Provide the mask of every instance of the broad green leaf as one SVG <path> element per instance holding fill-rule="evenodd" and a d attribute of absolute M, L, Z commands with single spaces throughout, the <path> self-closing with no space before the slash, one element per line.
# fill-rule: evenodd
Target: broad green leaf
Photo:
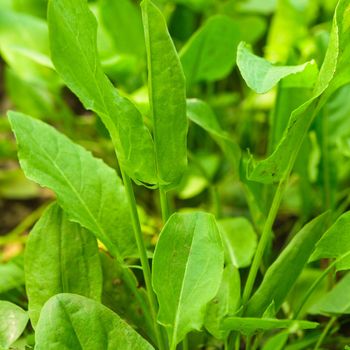
<path fill-rule="evenodd" d="M 239 217 L 235 218 L 226 218 L 219 221 L 219 226 L 221 235 L 225 249 L 226 261 L 238 268 L 241 268 L 249 266 L 251 262 L 255 252 L 257 244 L 257 236 L 250 222 L 245 217 Z"/>
<path fill-rule="evenodd" d="M 91 153 L 76 144 L 47 124 L 20 113 L 9 112 L 9 120 L 16 137 L 18 145 L 18 154 L 22 168 L 27 177 L 45 187 L 52 189 L 56 194 L 60 205 L 67 213 L 70 219 L 80 224 L 95 234 L 118 259 L 135 254 L 136 250 L 136 245 L 131 224 L 128 203 L 121 181 L 113 169 L 109 168 L 105 163 L 93 157 Z"/>
<path fill-rule="evenodd" d="M 177 184 L 186 168 L 187 162 L 187 133 L 188 123 L 186 115 L 186 103 L 185 80 L 181 65 L 175 48 L 167 29 L 165 20 L 161 12 L 150 0 L 144 0 L 142 3 L 142 12 L 148 61 L 148 79 L 150 106 L 153 123 L 153 130 L 156 153 L 156 159 L 159 185 L 171 186 Z"/>
<path fill-rule="evenodd" d="M 350 75 L 347 63 L 350 57 L 350 46 L 347 45 L 350 33 L 350 13 L 348 0 L 340 0 L 337 7 L 333 20 L 332 30 L 327 52 L 316 83 L 312 98 L 293 111 L 290 118 L 282 138 L 273 153 L 266 159 L 257 163 L 250 172 L 249 177 L 250 180 L 257 181 L 264 183 L 271 183 L 279 181 L 291 170 L 304 139 L 311 124 L 319 111 L 328 99 L 336 90 L 350 81 Z"/>
<path fill-rule="evenodd" d="M 60 294 L 51 298 L 44 306 L 37 326 L 35 338 L 36 340 L 35 350 L 97 350 L 155 350 L 152 346 L 138 334 L 124 321 L 116 314 L 101 304 L 85 297 L 73 294 Z"/>
<path fill-rule="evenodd" d="M 95 237 L 87 230 L 83 228 L 78 224 L 69 221 L 67 216 L 58 205 L 54 204 L 48 208 L 30 233 L 26 246 L 25 257 L 25 277 L 29 306 L 29 315 L 33 326 L 35 327 L 39 318 L 41 309 L 48 299 L 57 294 L 64 293 L 73 293 L 85 296 L 100 301 L 102 289 L 102 273 L 97 244 Z"/>
<path fill-rule="evenodd" d="M 24 285 L 24 275 L 23 268 L 22 268 L 15 263 L 13 262 L 8 262 L 8 263 L 0 265 L 0 294 L 2 294 L 13 289 L 18 288 Z"/>
<path fill-rule="evenodd" d="M 326 314 L 335 315 L 350 314 L 350 274 L 347 274 L 333 289 L 326 294 L 320 299 L 309 309 L 309 313 L 314 314 Z"/>
<path fill-rule="evenodd" d="M 291 289 L 302 271 L 314 249 L 316 243 L 320 238 L 326 225 L 328 218 L 328 212 L 319 216 L 304 226 L 296 235 L 268 269 L 260 286 L 248 303 L 246 313 L 247 316 L 261 316 L 271 302 L 274 302 L 277 312 L 288 293 Z"/>
<path fill-rule="evenodd" d="M 204 324 L 206 328 L 215 338 L 224 340 L 228 337 L 229 331 L 224 332 L 221 328 L 224 318 L 235 313 L 240 305 L 240 297 L 241 287 L 239 271 L 234 267 L 229 265 L 225 267 L 222 277 L 220 288 L 215 298 L 208 304 Z"/>
<path fill-rule="evenodd" d="M 299 329 L 313 329 L 317 327 L 318 323 L 314 322 L 295 320 L 284 320 L 269 318 L 259 318 L 228 317 L 224 321 L 223 329 L 233 331 L 237 331 L 245 335 L 251 335 L 258 332 L 272 330 L 276 329 L 291 328 L 291 327 Z"/>
<path fill-rule="evenodd" d="M 119 0 L 117 1 L 101 0 L 99 2 L 99 7 L 104 25 L 109 32 L 114 43 L 114 45 L 118 52 L 124 54 L 129 54 L 141 56 L 145 53 L 145 48 L 141 15 L 141 12 L 131 0 Z"/>
<path fill-rule="evenodd" d="M 23 332 L 26 326 L 28 321 L 28 317 L 26 312 L 18 306 L 7 301 L 0 301 L 0 348 L 7 350 L 20 336 Z"/>
<path fill-rule="evenodd" d="M 154 253 L 153 264 L 153 273 L 152 280 L 154 289 L 157 295 L 160 307 L 158 317 L 159 322 L 166 327 L 168 334 L 170 349 L 174 350 L 176 346 L 185 336 L 188 332 L 195 329 L 199 330 L 203 324 L 205 315 L 205 308 L 209 301 L 214 298 L 220 285 L 223 270 L 224 256 L 221 238 L 214 217 L 208 213 L 197 212 L 193 213 L 173 214 L 167 222 L 162 231 Z"/>
<path fill-rule="evenodd" d="M 236 49 L 240 40 L 239 25 L 232 19 L 226 16 L 218 15 L 209 19 L 190 39 L 183 48 L 180 53 L 181 62 L 183 67 L 188 85 L 201 81 L 213 81 L 221 79 L 230 73 L 236 61 Z"/>
<path fill-rule="evenodd" d="M 258 93 L 265 93 L 271 89 L 282 79 L 288 76 L 302 72 L 310 65 L 315 65 L 314 61 L 307 62 L 301 65 L 293 66 L 280 66 L 274 65 L 262 58 L 253 54 L 249 46 L 245 43 L 241 42 L 238 47 L 237 52 L 237 65 L 247 85 L 253 90 Z"/>
<path fill-rule="evenodd" d="M 127 174 L 135 180 L 150 185 L 157 184 L 155 162 L 154 145 L 149 131 L 144 124 L 140 113 L 130 101 L 119 94 L 104 73 L 98 58 L 96 38 L 97 28 L 96 19 L 90 11 L 85 0 L 50 0 L 48 12 L 49 33 L 52 59 L 57 71 L 67 85 L 79 98 L 87 109 L 92 110 L 100 116 L 111 136 L 118 158 L 120 165 Z"/>
<path fill-rule="evenodd" d="M 234 170 L 238 173 L 238 169 L 241 155 L 240 149 L 238 145 L 235 141 L 231 139 L 230 135 L 223 130 L 219 124 L 216 116 L 213 111 L 208 104 L 201 100 L 197 99 L 187 99 L 187 115 L 190 120 L 208 132 L 219 146 L 223 152 L 228 158 L 232 165 Z"/>
<path fill-rule="evenodd" d="M 314 261 L 323 258 L 341 258 L 336 265 L 336 270 L 345 270 L 350 268 L 350 212 L 346 212 L 338 218 L 336 222 L 332 225 L 317 243 L 314 251 L 309 261 Z M 341 257 L 349 252 L 347 257 L 343 258 Z"/>

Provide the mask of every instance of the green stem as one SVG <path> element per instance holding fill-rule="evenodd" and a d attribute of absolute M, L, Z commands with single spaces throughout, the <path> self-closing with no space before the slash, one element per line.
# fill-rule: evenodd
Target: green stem
<path fill-rule="evenodd" d="M 331 196 L 331 190 L 330 167 L 329 154 L 328 137 L 329 133 L 328 132 L 328 119 L 326 114 L 323 110 L 320 114 L 321 132 L 322 136 L 321 137 L 322 159 L 322 168 L 323 180 L 324 210 L 328 210 L 332 207 Z"/>
<path fill-rule="evenodd" d="M 154 325 L 153 323 L 154 321 L 152 316 L 150 313 L 149 305 L 145 302 L 145 300 L 140 293 L 138 288 L 136 284 L 135 283 L 135 279 L 131 271 L 126 267 L 122 267 L 123 278 L 126 284 L 132 293 L 135 297 L 144 313 L 146 321 L 148 325 L 151 329 L 154 329 Z"/>
<path fill-rule="evenodd" d="M 251 350 L 251 343 L 252 339 L 251 336 L 247 336 L 246 339 L 246 350 Z"/>
<path fill-rule="evenodd" d="M 319 349 L 323 342 L 330 329 L 333 325 L 337 319 L 337 317 L 332 317 L 328 322 L 322 333 L 317 342 L 314 348 L 314 350 L 319 350 Z"/>
<path fill-rule="evenodd" d="M 189 350 L 189 344 L 187 336 L 186 336 L 183 341 L 182 344 L 182 350 Z"/>
<path fill-rule="evenodd" d="M 168 203 L 167 193 L 165 189 L 160 186 L 159 188 L 160 202 L 162 217 L 163 223 L 165 224 L 168 219 L 170 215 L 169 202 Z"/>
<path fill-rule="evenodd" d="M 143 269 L 143 273 L 147 291 L 151 312 L 154 323 L 155 334 L 157 339 L 159 350 L 165 350 L 165 346 L 163 340 L 160 326 L 157 322 L 156 316 L 158 307 L 156 297 L 152 287 L 151 274 L 150 266 L 148 260 L 147 253 L 145 245 L 142 234 L 141 227 L 137 210 L 136 202 L 133 189 L 131 180 L 129 176 L 121 169 L 121 172 L 128 200 L 132 223 L 141 263 Z"/>
<path fill-rule="evenodd" d="M 222 216 L 222 209 L 220 197 L 217 186 L 213 185 L 210 185 L 210 190 L 212 199 L 213 211 L 214 214 L 217 219 L 220 219 Z"/>
<path fill-rule="evenodd" d="M 240 334 L 237 334 L 237 337 L 235 343 L 235 350 L 240 350 Z"/>
<path fill-rule="evenodd" d="M 285 181 L 282 179 L 279 184 L 275 193 L 272 204 L 269 211 L 268 216 L 265 222 L 263 231 L 259 241 L 257 249 L 251 266 L 249 272 L 246 284 L 244 290 L 242 299 L 243 307 L 245 307 L 251 295 L 254 285 L 255 281 L 263 256 L 264 252 L 269 241 L 271 237 L 271 233 L 272 227 L 274 222 L 281 202 L 284 186 Z"/>

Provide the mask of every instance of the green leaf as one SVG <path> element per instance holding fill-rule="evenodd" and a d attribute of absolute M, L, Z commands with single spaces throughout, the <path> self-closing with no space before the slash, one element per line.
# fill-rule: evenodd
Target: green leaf
<path fill-rule="evenodd" d="M 154 253 L 152 282 L 157 295 L 160 307 L 158 317 L 159 322 L 167 328 L 170 349 L 174 350 L 176 346 L 185 336 L 188 332 L 194 329 L 199 330 L 203 324 L 205 315 L 205 308 L 209 301 L 214 298 L 220 285 L 223 270 L 224 256 L 221 238 L 213 215 L 200 212 L 183 214 L 173 214 L 167 222 L 162 231 Z"/>
<path fill-rule="evenodd" d="M 71 350 L 75 349 L 94 350 L 155 350 L 152 346 L 138 334 L 124 321 L 116 314 L 104 306 L 88 298 L 72 294 L 60 294 L 51 298 L 44 306 L 36 331 L 36 350 Z"/>
<path fill-rule="evenodd" d="M 314 61 L 307 62 L 301 65 L 293 66 L 280 66 L 274 65 L 262 58 L 253 54 L 250 47 L 246 43 L 242 42 L 238 45 L 237 54 L 237 65 L 247 85 L 253 90 L 258 93 L 265 93 L 271 89 L 282 79 L 288 76 L 302 72 L 310 65 L 315 65 Z"/>
<path fill-rule="evenodd" d="M 28 317 L 26 312 L 18 306 L 7 301 L 0 301 L 0 348 L 4 349 L 8 349 L 20 336 L 23 332 L 26 326 L 28 321 Z"/>
<path fill-rule="evenodd" d="M 238 217 L 236 218 L 226 218 L 219 221 L 219 226 L 222 239 L 224 244 L 226 257 L 226 261 L 238 268 L 241 268 L 249 266 L 251 262 L 255 252 L 257 244 L 257 236 L 250 222 L 243 217 Z"/>
<path fill-rule="evenodd" d="M 48 208 L 30 233 L 25 252 L 25 275 L 26 287 L 29 303 L 29 313 L 32 325 L 35 327 L 39 318 L 41 309 L 48 299 L 59 293 L 73 293 L 85 296 L 100 301 L 102 289 L 102 273 L 96 239 L 91 233 L 76 223 L 70 222 L 66 214 L 58 205 L 54 204 Z"/>
<path fill-rule="evenodd" d="M 333 289 L 326 294 L 320 299 L 309 309 L 309 313 L 314 314 L 341 315 L 346 314 L 350 314 L 350 274 L 347 274 Z"/>
<path fill-rule="evenodd" d="M 44 20 L 23 14 L 1 9 L 0 14 L 0 47 L 1 53 L 4 59 L 8 64 L 22 79 L 41 84 L 58 84 L 58 77 L 52 69 L 53 67 L 49 53 L 48 32 L 47 25 Z"/>
<path fill-rule="evenodd" d="M 13 289 L 18 288 L 24 285 L 24 275 L 23 268 L 19 267 L 16 263 L 12 262 L 8 262 L 8 263 L 0 265 L 0 294 L 2 294 Z"/>
<path fill-rule="evenodd" d="M 204 323 L 206 328 L 215 338 L 223 340 L 227 338 L 230 332 L 221 330 L 222 323 L 225 317 L 236 312 L 240 304 L 240 297 L 241 287 L 239 271 L 234 266 L 226 266 L 223 273 L 220 288 L 215 298 L 208 304 Z"/>
<path fill-rule="evenodd" d="M 309 261 L 314 261 L 323 258 L 338 258 L 339 262 L 335 265 L 337 270 L 343 270 L 350 269 L 350 211 L 341 215 L 333 225 L 331 226 L 317 243 L 314 251 Z M 342 258 L 343 255 L 347 254 L 349 253 L 347 257 Z"/>
<path fill-rule="evenodd" d="M 121 181 L 113 169 L 109 168 L 105 163 L 93 157 L 91 153 L 76 144 L 47 124 L 20 113 L 9 112 L 9 120 L 16 137 L 18 145 L 18 155 L 21 166 L 27 177 L 45 187 L 52 189 L 56 194 L 60 205 L 67 213 L 70 220 L 77 222 L 95 234 L 99 240 L 104 243 L 111 253 L 116 255 L 118 259 L 135 254 L 137 250 L 130 219 L 128 203 Z"/>
<path fill-rule="evenodd" d="M 180 53 L 181 62 L 184 70 L 188 85 L 201 81 L 213 81 L 221 79 L 228 75 L 232 69 L 236 61 L 236 49 L 238 44 L 241 39 L 240 37 L 239 26 L 236 22 L 227 16 L 217 15 L 209 19 L 190 39 L 183 48 Z"/>
<path fill-rule="evenodd" d="M 154 145 L 149 131 L 144 124 L 140 113 L 130 101 L 119 94 L 104 73 L 98 58 L 96 39 L 97 27 L 96 20 L 88 7 L 86 0 L 50 0 L 48 12 L 49 33 L 52 59 L 57 71 L 67 85 L 79 98 L 86 108 L 93 111 L 99 115 L 109 132 L 115 148 L 120 165 L 125 172 L 136 181 L 152 185 L 157 184 L 155 162 Z"/>
<path fill-rule="evenodd" d="M 257 181 L 264 183 L 271 183 L 279 181 L 290 171 L 291 171 L 300 148 L 309 128 L 317 114 L 327 100 L 336 90 L 350 81 L 350 75 L 347 63 L 350 58 L 350 47 L 348 43 L 350 32 L 350 17 L 349 4 L 347 0 L 340 0 L 337 7 L 333 20 L 331 36 L 326 55 L 319 74 L 312 98 L 293 111 L 290 118 L 282 138 L 273 153 L 266 159 L 256 164 L 250 172 L 249 177 L 250 180 Z"/>
<path fill-rule="evenodd" d="M 274 302 L 277 312 L 302 271 L 314 249 L 316 243 L 321 236 L 328 219 L 328 212 L 319 216 L 304 226 L 296 235 L 268 269 L 261 284 L 258 289 L 247 304 L 246 316 L 261 316 L 269 305 Z"/>
<path fill-rule="evenodd" d="M 111 35 L 115 47 L 119 53 L 128 54 L 139 56 L 143 55 L 145 51 L 142 22 L 140 10 L 136 6 L 131 0 L 119 0 L 117 1 L 101 0 L 99 2 L 99 7 L 102 17 L 103 23 Z"/>
<path fill-rule="evenodd" d="M 288 334 L 286 331 L 282 331 L 282 332 L 275 335 L 268 339 L 267 341 L 262 348 L 262 350 L 281 350 L 285 349 L 285 346 L 288 340 Z"/>
<path fill-rule="evenodd" d="M 277 329 L 288 328 L 294 327 L 298 329 L 313 329 L 317 327 L 318 323 L 314 322 L 294 320 L 284 320 L 265 318 L 255 318 L 229 317 L 225 319 L 223 327 L 226 330 L 233 331 L 237 331 L 243 334 L 248 336 L 261 331 L 265 331 Z"/>
<path fill-rule="evenodd" d="M 216 116 L 211 108 L 208 104 L 201 100 L 197 99 L 187 99 L 187 115 L 190 120 L 208 132 L 219 146 L 223 152 L 228 158 L 232 165 L 236 173 L 238 173 L 239 161 L 240 161 L 241 153 L 240 149 L 237 143 L 233 141 L 231 136 L 222 129 L 218 121 Z"/>
<path fill-rule="evenodd" d="M 177 184 L 186 168 L 187 162 L 187 135 L 188 123 L 186 115 L 186 103 L 185 80 L 181 65 L 175 48 L 167 29 L 165 20 L 159 9 L 149 0 L 142 1 L 142 13 L 144 26 L 148 64 L 148 81 L 151 113 L 153 122 L 153 128 L 159 184 L 169 186 Z"/>
<path fill-rule="evenodd" d="M 299 311 L 301 303 L 304 303 L 304 296 L 309 290 L 313 283 L 321 277 L 324 270 L 317 268 L 306 267 L 302 272 L 290 292 L 289 292 L 285 302 L 289 304 L 291 309 L 293 313 L 298 312 L 298 318 L 304 318 L 311 306 L 325 294 L 329 290 L 328 286 L 328 282 L 327 278 L 323 278 L 314 291 L 305 303 L 301 310 Z"/>

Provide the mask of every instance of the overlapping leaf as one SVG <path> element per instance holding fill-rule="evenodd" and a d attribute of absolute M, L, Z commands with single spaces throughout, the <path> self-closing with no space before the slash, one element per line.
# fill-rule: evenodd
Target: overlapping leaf
<path fill-rule="evenodd" d="M 178 344 L 188 332 L 194 329 L 200 329 L 204 321 L 206 304 L 215 297 L 219 287 L 223 270 L 224 257 L 220 235 L 213 216 L 209 214 L 197 212 L 199 213 L 175 214 L 170 217 L 162 231 L 154 253 L 153 266 L 153 285 L 159 301 L 160 308 L 158 318 L 159 322 L 167 328 L 170 349 L 174 350 Z"/>
<path fill-rule="evenodd" d="M 310 261 L 314 261 L 323 258 L 333 258 L 338 259 L 339 262 L 335 265 L 337 270 L 345 270 L 350 268 L 350 212 L 346 212 L 338 218 L 336 222 L 331 226 L 316 245 L 315 250 L 311 256 Z"/>
<path fill-rule="evenodd" d="M 346 314 L 350 314 L 350 274 L 347 274 L 335 287 L 321 298 L 310 308 L 309 313 L 316 314 L 339 315 Z"/>
<path fill-rule="evenodd" d="M 270 183 L 277 182 L 289 172 L 293 166 L 300 147 L 311 124 L 318 112 L 335 90 L 349 82 L 350 75 L 347 63 L 349 61 L 350 53 L 348 42 L 350 34 L 350 19 L 349 4 L 348 0 L 340 0 L 337 6 L 334 18 L 330 40 L 326 56 L 322 65 L 312 98 L 296 109 L 292 113 L 287 127 L 282 138 L 273 153 L 266 159 L 256 164 L 253 169 L 250 169 L 249 179 L 265 183 Z"/>
<path fill-rule="evenodd" d="M 87 109 L 91 110 L 99 115 L 109 132 L 115 147 L 119 162 L 124 171 L 136 181 L 142 182 L 148 185 L 155 185 L 157 182 L 155 162 L 154 144 L 149 131 L 144 124 L 140 112 L 130 101 L 119 94 L 103 72 L 98 56 L 96 39 L 97 27 L 96 21 L 89 9 L 86 0 L 50 0 L 48 12 L 49 33 L 52 59 L 57 71 L 67 85 L 79 98 Z"/>
<path fill-rule="evenodd" d="M 282 79 L 288 76 L 302 72 L 307 69 L 311 65 L 315 65 L 314 60 L 297 66 L 282 66 L 274 65 L 262 58 L 253 54 L 249 46 L 245 43 L 241 42 L 238 47 L 237 52 L 237 64 L 244 79 L 248 86 L 257 93 L 265 93 L 271 89 Z"/>
<path fill-rule="evenodd" d="M 225 339 L 229 336 L 229 331 L 222 331 L 222 324 L 226 316 L 234 314 L 237 310 L 240 304 L 240 294 L 241 290 L 239 270 L 230 265 L 225 267 L 222 277 L 220 288 L 215 298 L 208 304 L 205 319 L 205 325 L 206 329 L 218 339 Z"/>
<path fill-rule="evenodd" d="M 317 327 L 318 323 L 314 322 L 295 320 L 284 320 L 268 318 L 257 318 L 229 317 L 225 319 L 223 329 L 227 330 L 236 331 L 246 335 L 251 335 L 260 331 L 267 331 L 269 330 L 293 327 L 296 327 L 300 329 L 313 329 Z"/>
<path fill-rule="evenodd" d="M 159 185 L 168 187 L 178 183 L 187 166 L 187 132 L 188 124 L 186 114 L 186 103 L 185 80 L 180 61 L 171 38 L 168 32 L 165 20 L 159 9 L 149 0 L 144 0 L 142 4 L 142 11 L 148 60 L 148 81 L 150 106 L 153 123 L 153 130 L 156 153 L 156 159 Z"/>
<path fill-rule="evenodd" d="M 236 60 L 236 49 L 238 44 L 241 39 L 238 24 L 233 20 L 227 16 L 218 15 L 213 17 L 195 33 L 181 51 L 180 55 L 188 85 L 200 81 L 214 81 L 225 77 L 230 71 L 234 65 Z"/>
<path fill-rule="evenodd" d="M 50 188 L 56 193 L 59 203 L 66 212 L 71 220 L 78 222 L 93 233 L 105 244 L 112 254 L 116 255 L 119 259 L 136 254 L 136 245 L 131 224 L 127 199 L 121 181 L 113 170 L 100 160 L 96 159 L 87 151 L 73 142 L 50 126 L 40 121 L 20 113 L 10 112 L 9 119 L 17 140 L 19 157 L 21 166 L 27 177 L 43 186 Z"/>
<path fill-rule="evenodd" d="M 7 301 L 0 301 L 0 349 L 8 349 L 20 336 L 24 330 L 27 324 L 28 320 L 28 316 L 26 312 L 18 306 Z"/>
<path fill-rule="evenodd" d="M 50 299 L 44 306 L 36 331 L 36 350 L 70 350 L 74 349 L 95 350 L 155 350 L 152 346 L 138 334 L 124 321 L 116 314 L 104 306 L 88 298 L 72 294 L 58 294 Z"/>
<path fill-rule="evenodd" d="M 274 302 L 277 311 L 279 309 L 288 293 L 291 289 L 306 264 L 314 249 L 316 243 L 324 232 L 324 228 L 328 219 L 328 214 L 325 213 L 305 225 L 302 229 L 291 241 L 274 262 L 268 269 L 260 286 L 250 300 L 247 305 L 246 315 L 251 316 L 261 316 L 269 305 Z"/>
<path fill-rule="evenodd" d="M 73 293 L 85 296 L 100 301 L 102 289 L 102 274 L 97 243 L 93 234 L 76 223 L 70 222 L 64 212 L 58 205 L 54 204 L 44 213 L 31 232 L 26 246 L 25 261 L 25 271 L 26 287 L 29 303 L 29 313 L 32 325 L 35 326 L 39 318 L 41 309 L 48 299 L 59 293 Z"/>
<path fill-rule="evenodd" d="M 240 268 L 249 266 L 256 250 L 257 242 L 257 236 L 250 222 L 246 219 L 242 217 L 235 218 L 226 218 L 219 221 L 219 226 L 225 249 L 226 255 L 226 260 L 234 266 Z"/>

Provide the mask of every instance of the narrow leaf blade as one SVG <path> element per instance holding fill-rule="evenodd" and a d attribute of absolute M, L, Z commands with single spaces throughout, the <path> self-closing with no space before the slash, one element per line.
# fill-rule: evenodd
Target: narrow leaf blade
<path fill-rule="evenodd" d="M 317 327 L 318 323 L 314 322 L 294 320 L 283 320 L 267 318 L 253 318 L 245 317 L 247 318 L 239 317 L 228 317 L 224 322 L 224 329 L 233 331 L 237 331 L 246 335 L 251 335 L 260 331 L 266 331 L 276 329 L 280 329 L 292 327 L 296 327 L 300 329 L 313 329 Z"/>
<path fill-rule="evenodd" d="M 307 262 L 314 249 L 316 243 L 322 235 L 329 214 L 327 213 L 321 215 L 307 224 L 302 229 L 291 241 L 274 262 L 268 269 L 261 284 L 258 289 L 247 304 L 246 316 L 261 316 L 269 305 L 274 302 L 277 311 L 279 309 L 288 293 L 291 289 Z"/>
<path fill-rule="evenodd" d="M 142 1 L 142 11 L 148 60 L 148 81 L 151 111 L 153 120 L 154 139 L 156 151 L 156 158 L 158 173 L 158 179 L 160 185 L 172 186 L 178 184 L 187 164 L 187 134 L 188 124 L 186 114 L 186 103 L 185 80 L 180 61 L 171 38 L 168 32 L 165 20 L 159 9 L 149 0 Z"/>
<path fill-rule="evenodd" d="M 155 158 L 153 141 L 149 131 L 145 126 L 140 113 L 130 101 L 120 95 L 105 75 L 102 69 L 98 56 L 96 39 L 97 33 L 97 25 L 96 20 L 88 7 L 86 0 L 50 0 L 48 10 L 49 33 L 52 59 L 57 71 L 67 85 L 79 98 L 87 109 L 91 110 L 99 115 L 109 132 L 116 150 L 120 165 L 134 180 L 152 185 L 156 184 Z"/>

